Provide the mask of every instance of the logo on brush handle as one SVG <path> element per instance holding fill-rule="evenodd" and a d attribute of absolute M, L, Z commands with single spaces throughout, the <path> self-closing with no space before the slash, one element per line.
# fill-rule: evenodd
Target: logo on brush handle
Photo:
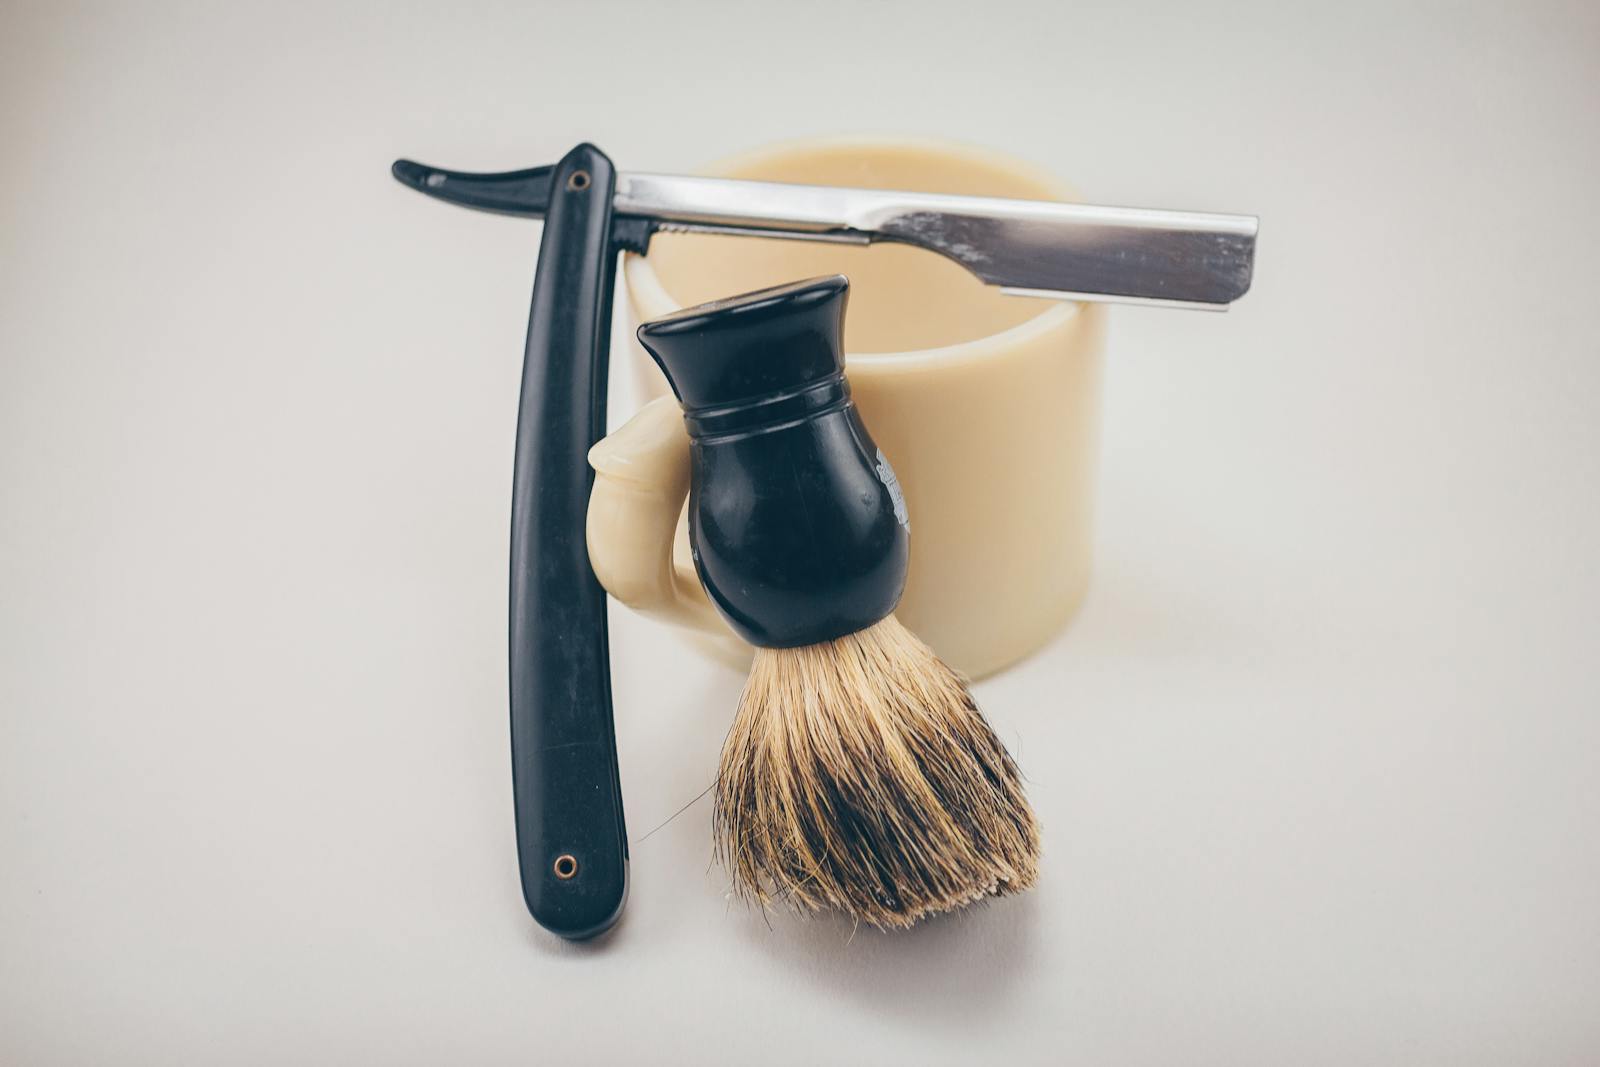
<path fill-rule="evenodd" d="M 879 479 L 889 492 L 894 515 L 899 524 L 909 533 L 910 529 L 908 512 L 900 485 L 894 472 L 880 447 L 876 452 L 876 463 L 874 469 Z"/>

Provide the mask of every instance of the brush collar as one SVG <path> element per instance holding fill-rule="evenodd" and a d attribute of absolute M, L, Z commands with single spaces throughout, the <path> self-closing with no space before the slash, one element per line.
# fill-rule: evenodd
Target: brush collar
<path fill-rule="evenodd" d="M 798 422 L 840 410 L 850 403 L 850 388 L 843 374 L 828 379 L 741 403 L 685 410 L 685 423 L 691 438 L 705 440 L 750 433 L 769 432 L 784 429 Z"/>

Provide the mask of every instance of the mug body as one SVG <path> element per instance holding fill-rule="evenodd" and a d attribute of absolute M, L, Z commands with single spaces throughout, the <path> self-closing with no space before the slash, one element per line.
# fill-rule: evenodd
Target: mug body
<path fill-rule="evenodd" d="M 855 246 L 726 236 L 659 234 L 646 257 L 628 255 L 624 267 L 628 308 L 635 323 L 660 317 L 681 307 L 834 271 L 851 277 L 851 302 L 846 324 L 846 371 L 862 420 L 896 472 L 911 523 L 909 570 L 897 616 L 955 668 L 977 678 L 1017 661 L 1047 642 L 1075 613 L 1085 595 L 1090 570 L 1094 471 L 1097 448 L 1105 310 L 1102 306 L 1005 296 L 934 253 L 896 245 Z M 740 178 L 1050 200 L 1074 199 L 1070 191 L 1029 167 L 982 152 L 930 142 L 842 139 L 786 144 L 727 161 L 707 173 Z M 635 343 L 635 370 L 653 396 L 668 392 L 659 371 Z"/>

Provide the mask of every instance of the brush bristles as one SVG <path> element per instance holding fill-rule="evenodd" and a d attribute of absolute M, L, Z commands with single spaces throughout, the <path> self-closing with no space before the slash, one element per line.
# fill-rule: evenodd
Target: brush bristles
<path fill-rule="evenodd" d="M 1028 889 L 1036 881 L 1039 834 L 1015 764 L 975 706 L 965 682 L 891 615 L 863 631 L 820 644 L 792 649 L 759 649 L 722 755 L 714 818 L 717 853 L 732 875 L 737 894 L 765 905 L 777 899 L 806 911 L 836 909 L 880 928 L 905 928 L 924 918 L 983 898 Z"/>

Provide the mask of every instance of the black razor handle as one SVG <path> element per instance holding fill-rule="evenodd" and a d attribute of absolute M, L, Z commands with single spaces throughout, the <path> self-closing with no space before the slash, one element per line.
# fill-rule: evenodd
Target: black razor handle
<path fill-rule="evenodd" d="M 512 510 L 510 576 L 510 708 L 517 844 L 524 900 L 534 919 L 551 932 L 575 941 L 601 934 L 619 919 L 627 889 L 627 849 L 614 734 L 605 595 L 588 560 L 584 524 L 594 474 L 585 457 L 604 433 L 610 321 L 615 272 L 612 207 L 615 172 L 610 159 L 587 143 L 572 150 L 553 169 L 533 294 L 519 402 Z"/>

